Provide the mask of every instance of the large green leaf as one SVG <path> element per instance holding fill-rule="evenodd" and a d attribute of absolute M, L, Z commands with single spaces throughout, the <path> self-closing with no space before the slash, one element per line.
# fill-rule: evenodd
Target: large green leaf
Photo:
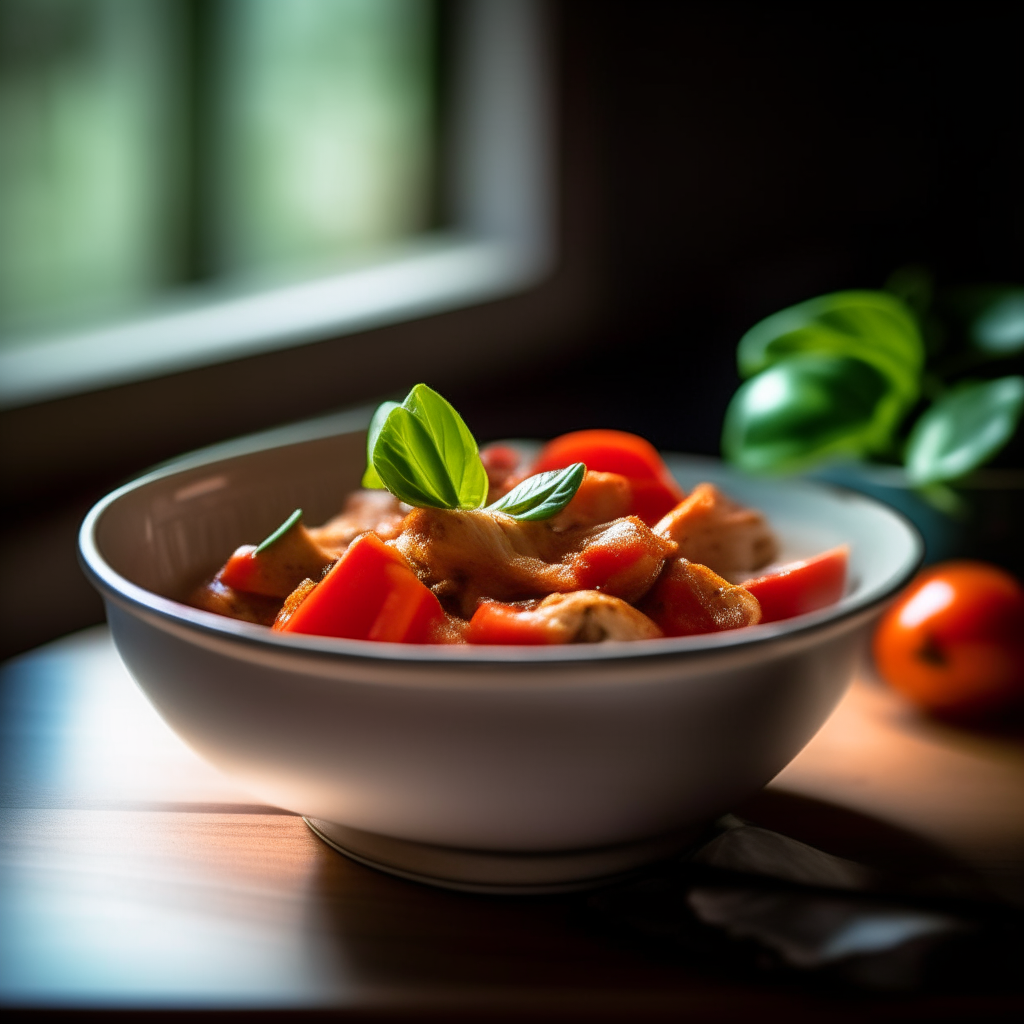
<path fill-rule="evenodd" d="M 889 382 L 901 412 L 910 407 L 918 398 L 920 373 L 924 362 L 924 347 L 916 321 L 904 302 L 892 294 L 879 291 L 844 291 L 818 297 L 781 311 L 763 320 L 748 331 L 739 342 L 737 357 L 741 377 L 750 377 L 797 353 L 810 353 L 855 358 L 870 364 Z"/>
<path fill-rule="evenodd" d="M 997 453 L 1012 436 L 1018 425 L 1024 405 L 1024 376 L 1007 376 L 996 380 L 965 384 L 951 390 L 938 399 L 917 421 L 908 439 L 905 462 L 909 479 L 915 484 L 922 485 L 955 479 L 976 468 Z"/>
<path fill-rule="evenodd" d="M 743 384 L 733 397 L 725 416 L 722 444 L 726 458 L 751 471 L 789 471 L 803 469 L 826 458 L 841 456 L 858 457 L 879 449 L 888 438 L 892 390 L 888 381 L 872 364 L 851 357 L 803 353 L 776 363 Z"/>
<path fill-rule="evenodd" d="M 393 405 L 379 420 L 376 413 L 371 424 L 369 463 L 384 486 L 403 501 L 414 506 L 450 509 L 476 509 L 484 503 L 488 488 L 486 472 L 480 459 L 474 438 L 459 415 L 445 399 L 424 384 L 417 384 L 399 407 Z"/>

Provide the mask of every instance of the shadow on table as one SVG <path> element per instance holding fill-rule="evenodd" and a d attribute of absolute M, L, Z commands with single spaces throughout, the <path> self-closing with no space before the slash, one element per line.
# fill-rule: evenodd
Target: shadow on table
<path fill-rule="evenodd" d="M 815 848 L 819 856 L 852 860 L 883 882 L 881 894 L 820 890 L 680 860 L 659 864 L 616 884 L 582 893 L 541 897 L 480 896 L 442 890 L 394 878 L 352 862 L 325 847 L 310 884 L 310 933 L 331 938 L 310 954 L 341 958 L 353 976 L 375 989 L 396 994 L 425 991 L 513 993 L 521 1000 L 530 996 L 592 1002 L 598 1017 L 623 999 L 656 1007 L 688 1004 L 696 997 L 737 1001 L 755 1012 L 762 999 L 790 999 L 794 993 L 811 993 L 828 1001 L 852 991 L 918 993 L 922 998 L 935 992 L 993 986 L 1019 1005 L 1012 993 L 1020 990 L 1009 962 L 1019 964 L 1022 945 L 1019 918 L 1001 906 L 987 902 L 983 887 L 964 867 L 920 839 L 878 820 L 824 802 L 767 790 L 739 810 L 759 834 L 771 830 Z M 854 972 L 842 957 L 820 970 L 799 970 L 764 943 L 709 924 L 694 911 L 693 893 L 738 886 L 745 892 L 810 900 L 890 901 L 901 912 L 945 915 L 955 922 L 941 937 L 903 954 L 908 969 Z M 903 881 L 913 882 L 911 896 L 900 896 Z M 939 879 L 934 892 L 922 880 Z"/>

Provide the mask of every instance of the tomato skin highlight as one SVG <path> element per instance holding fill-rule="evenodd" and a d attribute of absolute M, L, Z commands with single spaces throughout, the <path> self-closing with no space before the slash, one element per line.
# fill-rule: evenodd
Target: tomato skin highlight
<path fill-rule="evenodd" d="M 274 626 L 281 631 L 354 639 L 412 643 L 431 643 L 444 623 L 445 615 L 436 597 L 415 575 L 403 556 L 370 532 L 354 540 L 344 555 L 285 621 Z"/>
<path fill-rule="evenodd" d="M 781 566 L 775 571 L 744 582 L 743 587 L 756 597 L 761 607 L 761 623 L 778 621 L 824 608 L 838 601 L 845 591 L 849 548 L 844 545 L 810 558 Z"/>
<path fill-rule="evenodd" d="M 563 639 L 559 630 L 552 622 L 534 616 L 527 610 L 499 602 L 485 601 L 480 604 L 471 619 L 466 634 L 466 642 L 473 644 L 529 645 L 557 644 Z"/>
<path fill-rule="evenodd" d="M 589 470 L 616 473 L 626 477 L 633 487 L 633 500 L 630 513 L 639 517 L 648 525 L 652 525 L 685 498 L 685 494 L 670 474 L 657 450 L 645 439 L 627 432 L 608 429 L 591 429 L 566 433 L 547 443 L 539 454 L 532 468 L 533 473 L 564 468 L 576 462 L 583 462 Z"/>
<path fill-rule="evenodd" d="M 873 652 L 878 673 L 895 689 L 930 713 L 955 719 L 977 719 L 1024 700 L 1024 588 L 1012 575 L 994 566 L 965 560 L 938 564 L 921 573 L 886 612 L 874 634 Z"/>
<path fill-rule="evenodd" d="M 221 582 L 237 590 L 253 593 L 253 579 L 257 574 L 254 556 L 256 545 L 241 545 L 231 555 L 218 575 Z"/>

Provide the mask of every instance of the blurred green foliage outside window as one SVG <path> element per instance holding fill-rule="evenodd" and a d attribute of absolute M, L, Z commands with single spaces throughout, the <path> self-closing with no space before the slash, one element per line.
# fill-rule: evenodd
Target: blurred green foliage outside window
<path fill-rule="evenodd" d="M 431 0 L 0 0 L 0 343 L 38 332 L 90 324 L 130 314 L 197 282 L 229 286 L 323 273 L 408 239 L 433 225 L 436 157 L 436 10 Z"/>

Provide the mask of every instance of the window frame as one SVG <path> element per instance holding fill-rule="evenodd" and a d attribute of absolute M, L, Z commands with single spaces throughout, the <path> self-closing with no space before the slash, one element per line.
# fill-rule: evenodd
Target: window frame
<path fill-rule="evenodd" d="M 446 205 L 451 212 L 450 227 L 417 237 L 374 260 L 328 276 L 231 295 L 199 291 L 148 315 L 98 328 L 18 341 L 0 352 L 0 410 L 12 410 L 331 339 L 359 338 L 369 331 L 470 307 L 519 293 L 541 282 L 555 266 L 551 81 L 546 19 L 539 0 L 463 0 L 455 9 L 450 73 L 456 85 L 452 92 Z M 444 363 L 465 357 L 460 345 L 435 348 L 442 374 Z"/>

